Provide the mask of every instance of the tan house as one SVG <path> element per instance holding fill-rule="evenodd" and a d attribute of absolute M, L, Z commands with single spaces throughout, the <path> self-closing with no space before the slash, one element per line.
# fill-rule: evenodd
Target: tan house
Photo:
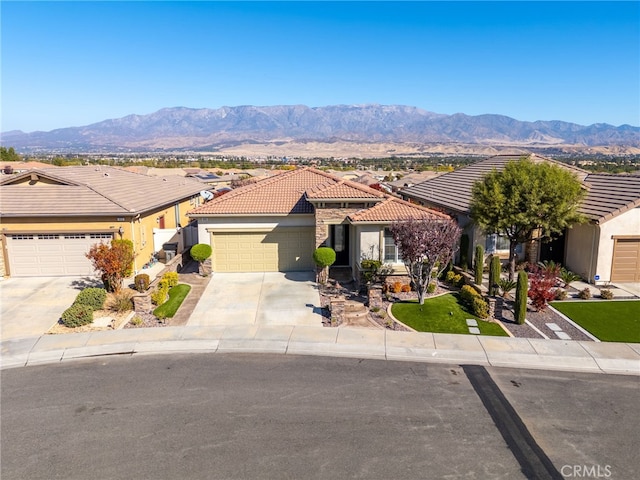
<path fill-rule="evenodd" d="M 93 273 L 91 265 L 85 255 L 92 244 L 114 238 L 130 239 L 134 244 L 135 258 L 134 269 L 138 273 L 155 253 L 162 252 L 164 243 L 176 243 L 178 250 L 191 243 L 186 237 L 189 220 L 186 213 L 202 203 L 200 193 L 204 184 L 194 180 L 178 176 L 152 177 L 105 166 L 76 166 L 42 170 L 34 170 L 4 178 L 0 183 L 1 257 L 5 276 L 43 276 L 88 275 Z"/>
<path fill-rule="evenodd" d="M 526 252 L 519 246 L 520 258 L 531 261 L 552 260 L 579 274 L 590 283 L 599 284 L 610 282 L 640 282 L 640 175 L 615 175 L 591 174 L 581 169 L 533 154 L 524 156 L 535 162 L 549 162 L 570 170 L 589 192 L 578 209 L 590 220 L 587 224 L 575 225 L 554 241 L 546 243 L 532 242 Z M 523 155 L 497 155 L 477 162 L 468 166 L 405 189 L 400 192 L 403 197 L 426 206 L 437 209 L 455 216 L 469 238 L 468 258 L 472 259 L 474 244 L 482 244 L 488 253 L 496 253 L 507 258 L 509 246 L 507 239 L 496 235 L 486 236 L 470 219 L 471 192 L 473 183 L 494 169 L 500 170 L 510 161 L 519 160 Z"/>
<path fill-rule="evenodd" d="M 314 268 L 312 253 L 320 245 L 331 246 L 337 253 L 336 266 L 350 267 L 355 278 L 358 274 L 361 260 L 367 258 L 381 260 L 396 267 L 399 273 L 404 273 L 404 266 L 387 228 L 394 221 L 409 218 L 449 218 L 444 214 L 408 202 L 362 185 L 313 168 L 300 168 L 236 189 L 189 212 L 190 218 L 197 219 L 199 242 L 212 245 L 212 270 L 220 272 L 283 271 L 310 270 Z"/>

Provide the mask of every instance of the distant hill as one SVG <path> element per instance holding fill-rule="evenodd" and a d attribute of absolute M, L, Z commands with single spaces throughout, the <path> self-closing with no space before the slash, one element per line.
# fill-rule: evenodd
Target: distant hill
<path fill-rule="evenodd" d="M 452 115 L 438 114 L 410 106 L 388 105 L 341 105 L 311 108 L 303 105 L 287 106 L 248 106 L 224 107 L 216 109 L 166 108 L 148 115 L 131 115 L 85 126 L 27 133 L 16 131 L 2 133 L 2 146 L 14 146 L 18 152 L 48 151 L 69 152 L 181 150 L 218 150 L 242 144 L 282 142 L 339 142 L 382 143 L 455 143 L 485 145 L 546 146 L 559 145 L 640 147 L 640 127 L 624 125 L 618 127 L 606 124 L 581 125 L 559 121 L 522 122 L 506 116 L 490 114 L 471 116 L 460 113 Z"/>

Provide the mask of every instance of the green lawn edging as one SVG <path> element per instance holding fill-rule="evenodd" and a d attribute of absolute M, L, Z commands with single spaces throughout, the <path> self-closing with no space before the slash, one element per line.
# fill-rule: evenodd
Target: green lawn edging
<path fill-rule="evenodd" d="M 577 324 L 602 341 L 611 342 L 640 343 L 640 301 L 632 300 L 606 301 L 574 301 L 552 302 L 550 305 Z"/>
<path fill-rule="evenodd" d="M 477 319 L 478 327 L 482 335 L 501 336 L 509 336 L 498 323 L 484 321 L 464 310 L 458 302 L 458 294 L 449 294 L 426 299 L 423 305 L 419 305 L 416 301 L 400 302 L 394 303 L 391 308 L 393 316 L 402 323 L 419 332 L 444 333 L 464 334 L 471 335 L 465 319 Z"/>
<path fill-rule="evenodd" d="M 192 288 L 187 284 L 178 284 L 171 288 L 168 293 L 169 299 L 164 303 L 156 308 L 153 312 L 154 315 L 159 318 L 172 318 L 175 314 Z"/>

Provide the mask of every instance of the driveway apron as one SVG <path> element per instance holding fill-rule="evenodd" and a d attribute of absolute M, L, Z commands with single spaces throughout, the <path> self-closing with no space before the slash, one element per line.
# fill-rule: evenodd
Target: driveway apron
<path fill-rule="evenodd" d="M 2 340 L 44 334 L 57 322 L 63 312 L 72 304 L 80 290 L 84 287 L 102 285 L 98 281 L 85 277 L 33 277 L 29 278 L 11 278 L 0 281 L 0 330 Z"/>
<path fill-rule="evenodd" d="M 214 273 L 206 289 L 188 321 L 188 326 L 244 325 L 293 325 L 322 326 L 322 317 L 320 313 L 320 300 L 313 272 L 262 272 L 258 273 Z"/>

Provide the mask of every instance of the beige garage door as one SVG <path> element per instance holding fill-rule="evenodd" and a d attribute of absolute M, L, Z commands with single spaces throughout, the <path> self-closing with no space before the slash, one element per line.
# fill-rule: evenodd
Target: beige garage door
<path fill-rule="evenodd" d="M 11 276 L 21 277 L 36 276 L 62 276 L 93 275 L 94 271 L 90 262 L 85 255 L 93 244 L 111 239 L 113 234 L 105 233 L 90 233 L 38 234 L 7 235 L 7 244 L 10 272 Z"/>
<path fill-rule="evenodd" d="M 640 282 L 640 239 L 620 239 L 615 239 L 611 279 L 612 282 Z"/>
<path fill-rule="evenodd" d="M 213 270 L 219 272 L 303 271 L 313 269 L 312 255 L 315 244 L 315 235 L 313 226 L 305 228 L 281 228 L 268 232 L 212 233 L 213 263 Z"/>

